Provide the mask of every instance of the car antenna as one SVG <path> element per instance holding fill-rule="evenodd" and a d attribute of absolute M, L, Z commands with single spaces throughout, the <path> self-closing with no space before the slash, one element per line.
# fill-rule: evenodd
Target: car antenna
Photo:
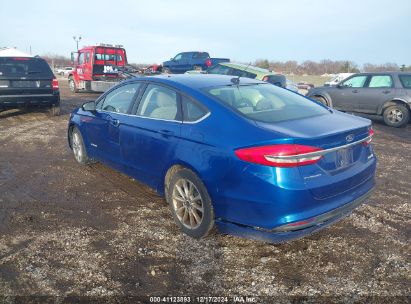
<path fill-rule="evenodd" d="M 231 79 L 231 82 L 236 85 L 239 85 L 240 81 L 240 74 L 239 76 Z M 249 62 L 244 71 L 245 72 L 247 72 L 248 69 L 251 64 L 251 62 Z"/>

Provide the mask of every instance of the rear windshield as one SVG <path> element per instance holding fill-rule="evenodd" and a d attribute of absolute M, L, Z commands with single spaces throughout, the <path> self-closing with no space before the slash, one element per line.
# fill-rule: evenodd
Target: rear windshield
<path fill-rule="evenodd" d="M 115 61 L 121 61 L 123 60 L 121 55 L 117 54 L 104 54 L 96 53 L 95 55 L 95 59 L 98 60 Z"/>
<path fill-rule="evenodd" d="M 52 72 L 49 66 L 45 60 L 38 58 L 16 57 L 0 57 L 0 77 L 39 77 L 48 77 L 52 78 L 53 76 Z"/>
<path fill-rule="evenodd" d="M 310 117 L 330 114 L 328 110 L 322 106 L 315 103 L 295 93 L 277 87 L 269 84 L 254 84 L 252 85 L 228 86 L 205 88 L 204 91 L 208 94 L 214 97 L 236 111 L 253 120 L 272 123 Z"/>
<path fill-rule="evenodd" d="M 400 80 L 404 88 L 411 89 L 411 74 L 409 75 L 399 75 Z"/>

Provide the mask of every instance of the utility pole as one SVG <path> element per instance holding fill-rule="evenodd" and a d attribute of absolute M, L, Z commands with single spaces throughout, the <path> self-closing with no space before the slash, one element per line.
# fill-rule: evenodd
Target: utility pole
<path fill-rule="evenodd" d="M 79 46 L 78 48 L 80 40 L 82 39 L 81 35 L 77 36 L 73 36 L 73 40 L 76 42 L 77 50 L 78 52 Z"/>

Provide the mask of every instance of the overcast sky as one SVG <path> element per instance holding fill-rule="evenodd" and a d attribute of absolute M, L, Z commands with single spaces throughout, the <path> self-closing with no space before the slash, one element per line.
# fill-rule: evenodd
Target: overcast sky
<path fill-rule="evenodd" d="M 121 44 L 127 49 L 129 62 L 142 63 L 160 63 L 182 51 L 198 50 L 207 51 L 214 57 L 228 57 L 237 61 L 248 62 L 263 58 L 271 60 L 295 60 L 299 61 L 328 59 L 337 60 L 347 59 L 361 64 L 366 62 L 377 63 L 393 62 L 399 64 L 411 65 L 411 0 L 280 0 L 236 0 L 203 1 L 187 0 L 160 0 L 134 1 L 130 0 L 68 1 L 45 0 L 27 1 L 0 0 L 0 46 L 11 46 L 27 52 L 31 46 L 34 54 L 55 53 L 68 56 L 75 47 L 73 35 L 82 34 L 81 46 L 94 44 L 99 42 Z"/>

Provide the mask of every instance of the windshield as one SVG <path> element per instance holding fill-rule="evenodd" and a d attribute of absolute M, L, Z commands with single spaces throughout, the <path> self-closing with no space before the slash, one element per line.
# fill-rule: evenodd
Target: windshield
<path fill-rule="evenodd" d="M 52 78 L 53 76 L 52 72 L 48 64 L 44 60 L 39 58 L 21 57 L 4 57 L 0 59 L 0 77 L 25 77 L 29 76 L 42 77 L 48 77 Z"/>
<path fill-rule="evenodd" d="M 249 118 L 253 120 L 271 123 L 299 119 L 321 115 L 331 114 L 327 109 L 295 93 L 277 87 L 269 84 L 256 84 L 254 85 L 226 86 L 206 88 L 203 90 L 208 94 Z"/>

